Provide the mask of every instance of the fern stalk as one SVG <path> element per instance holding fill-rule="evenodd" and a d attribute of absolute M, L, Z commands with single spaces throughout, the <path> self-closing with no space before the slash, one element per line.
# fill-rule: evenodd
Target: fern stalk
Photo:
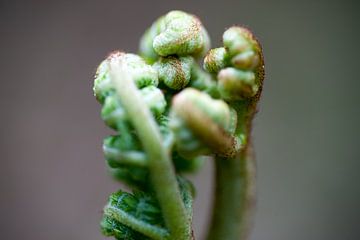
<path fill-rule="evenodd" d="M 150 171 L 150 177 L 166 221 L 168 227 L 170 232 L 170 239 L 175 239 L 184 240 L 189 239 L 190 232 L 189 223 L 183 203 L 181 199 L 174 171 L 171 163 L 169 154 L 163 146 L 162 139 L 158 128 L 150 112 L 131 79 L 131 77 L 121 62 L 112 61 L 110 64 L 110 73 L 113 83 L 124 108 L 138 133 L 140 139 L 149 158 L 148 164 Z"/>

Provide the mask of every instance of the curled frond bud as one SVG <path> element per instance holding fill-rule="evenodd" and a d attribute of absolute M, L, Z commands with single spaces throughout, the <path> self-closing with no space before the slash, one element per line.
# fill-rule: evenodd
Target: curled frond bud
<path fill-rule="evenodd" d="M 223 99 L 230 100 L 239 100 L 248 98 L 254 96 L 257 92 L 259 87 L 256 83 L 255 78 L 255 74 L 250 71 L 246 71 L 238 70 L 234 68 L 225 68 L 219 72 L 218 77 L 218 89 Z"/>
<path fill-rule="evenodd" d="M 163 81 L 165 85 L 172 89 L 177 90 L 183 89 L 190 81 L 191 73 L 191 68 L 194 62 L 192 57 L 178 57 L 170 56 L 168 57 L 162 57 L 159 61 L 154 64 L 154 68 L 158 71 L 158 74 L 160 81 Z"/>
<path fill-rule="evenodd" d="M 228 128 L 232 125 L 231 112 L 230 108 L 224 101 L 220 100 L 213 99 L 206 94 L 201 92 L 194 89 L 189 88 L 184 90 L 180 93 L 174 97 L 172 109 L 181 116 L 185 115 L 187 111 L 184 108 L 188 107 L 195 111 L 199 111 L 223 128 L 226 131 L 231 130 Z"/>
<path fill-rule="evenodd" d="M 226 30 L 223 35 L 223 42 L 224 46 L 228 49 L 230 55 L 233 56 L 239 53 L 240 53 L 244 52 L 248 50 L 253 50 L 258 53 L 259 51 L 260 53 L 260 45 L 249 30 L 245 28 L 236 26 L 233 26 Z"/>
<path fill-rule="evenodd" d="M 212 152 L 222 155 L 232 155 L 237 147 L 234 138 L 230 135 L 234 133 L 237 119 L 236 114 L 224 101 L 212 99 L 210 96 L 194 89 L 188 88 L 175 96 L 173 100 L 172 109 L 172 121 L 171 126 L 174 130 L 176 140 L 177 148 L 180 154 L 186 157 L 193 157 L 201 154 L 205 154 Z"/>
<path fill-rule="evenodd" d="M 256 80 L 258 84 L 261 84 L 264 77 L 264 61 L 262 53 L 262 49 L 260 44 L 250 30 L 246 28 L 242 27 L 235 26 L 228 29 L 223 35 L 223 40 L 225 48 L 227 49 L 232 59 L 231 60 L 232 66 L 239 69 L 244 70 L 254 71 L 256 75 Z"/>
<path fill-rule="evenodd" d="M 207 54 L 204 60 L 204 64 L 203 65 L 204 69 L 210 73 L 218 73 L 221 69 L 225 68 L 228 64 L 228 56 L 227 52 L 225 48 L 222 47 L 220 48 L 211 49 Z"/>
<path fill-rule="evenodd" d="M 140 54 L 146 58 L 149 62 L 153 62 L 157 59 L 156 54 L 162 56 L 177 55 L 181 56 L 188 55 L 198 56 L 207 52 L 210 46 L 210 41 L 206 31 L 199 19 L 192 15 L 181 11 L 172 11 L 155 21 L 155 23 L 145 33 L 140 42 Z"/>
<path fill-rule="evenodd" d="M 202 25 L 200 21 L 194 16 L 181 11 L 171 11 L 166 15 L 164 19 L 165 23 L 165 30 L 155 37 L 153 43 L 154 50 L 161 56 L 166 56 L 175 54 L 180 55 L 187 55 L 198 54 L 204 51 L 205 48 L 209 46 L 207 34 Z"/>
<path fill-rule="evenodd" d="M 264 76 L 264 67 L 261 47 L 259 43 L 248 29 L 241 27 L 234 26 L 225 31 L 223 35 L 223 41 L 224 47 L 210 50 L 204 61 L 204 69 L 211 73 L 218 73 L 217 77 L 218 81 L 217 88 L 222 98 L 228 101 L 235 101 L 255 97 L 261 88 L 262 83 Z"/>
<path fill-rule="evenodd" d="M 158 86 L 158 79 L 157 72 L 140 57 L 134 54 L 119 52 L 115 52 L 110 54 L 108 58 L 103 61 L 98 68 L 97 71 L 94 82 L 94 93 L 99 102 L 103 103 L 105 97 L 109 95 L 109 93 L 115 91 L 110 80 L 109 71 L 109 61 L 121 61 L 126 65 L 128 70 L 136 84 L 140 88 L 151 85 Z"/>

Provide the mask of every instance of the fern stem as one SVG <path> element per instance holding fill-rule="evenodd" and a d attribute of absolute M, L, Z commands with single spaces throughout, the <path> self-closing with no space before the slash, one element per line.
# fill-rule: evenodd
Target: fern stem
<path fill-rule="evenodd" d="M 120 99 L 127 114 L 136 131 L 149 158 L 148 164 L 150 172 L 150 177 L 165 220 L 166 225 L 170 233 L 170 239 L 183 240 L 187 240 L 191 238 L 191 226 L 183 203 L 181 197 L 174 170 L 171 161 L 170 155 L 164 146 L 159 129 L 147 106 L 131 78 L 128 72 L 125 68 L 125 65 L 118 61 L 110 61 L 110 75 Z"/>
<path fill-rule="evenodd" d="M 252 224 L 252 219 L 255 202 L 255 163 L 254 159 L 244 152 L 238 155 L 234 158 L 216 158 L 216 182 L 215 199 L 213 217 L 207 240 L 218 240 L 222 239 L 231 240 L 246 240 Z"/>
<path fill-rule="evenodd" d="M 239 139 L 242 139 L 241 149 L 235 157 L 226 158 L 222 157 L 215 157 L 215 164 L 216 170 L 215 196 L 212 220 L 207 239 L 210 240 L 247 240 L 252 225 L 254 212 L 256 201 L 256 165 L 252 150 L 251 141 L 251 123 L 256 110 L 257 99 L 253 100 L 240 102 L 233 105 L 238 114 L 238 121 L 236 135 Z"/>

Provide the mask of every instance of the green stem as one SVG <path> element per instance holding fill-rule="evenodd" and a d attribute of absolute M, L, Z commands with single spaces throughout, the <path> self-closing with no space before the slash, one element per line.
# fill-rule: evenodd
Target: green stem
<path fill-rule="evenodd" d="M 248 234 L 252 223 L 252 218 L 255 202 L 255 163 L 254 159 L 244 152 L 233 158 L 216 158 L 216 182 L 215 199 L 213 217 L 207 240 L 243 240 L 247 239 Z"/>
<path fill-rule="evenodd" d="M 166 225 L 170 232 L 170 239 L 183 240 L 187 240 L 191 238 L 191 227 L 180 193 L 175 174 L 171 161 L 169 153 L 163 145 L 161 135 L 158 127 L 146 104 L 143 100 L 139 92 L 124 66 L 121 62 L 114 60 L 109 63 L 110 67 L 110 75 L 120 99 L 127 114 L 136 131 L 149 158 L 149 163 L 150 177 L 164 217 Z"/>
<path fill-rule="evenodd" d="M 207 239 L 210 240 L 244 240 L 248 239 L 249 232 L 252 225 L 256 198 L 256 193 L 255 189 L 256 181 L 256 168 L 255 159 L 252 153 L 252 148 L 250 140 L 251 122 L 256 109 L 256 101 L 245 102 L 237 103 L 234 107 L 238 113 L 238 124 L 236 134 L 238 138 L 243 140 L 240 152 L 234 157 L 226 158 L 216 157 L 215 161 L 216 171 L 215 195 L 212 220 Z"/>

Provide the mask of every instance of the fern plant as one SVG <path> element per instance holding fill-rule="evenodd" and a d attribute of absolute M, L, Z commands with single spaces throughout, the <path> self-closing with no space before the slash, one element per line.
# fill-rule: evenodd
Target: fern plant
<path fill-rule="evenodd" d="M 184 178 L 183 173 L 197 171 L 210 155 L 215 162 L 216 170 L 215 199 L 212 220 L 207 239 L 216 240 L 224 240 L 247 239 L 255 201 L 255 168 L 250 136 L 251 124 L 261 92 L 264 76 L 264 63 L 260 44 L 248 29 L 237 26 L 230 27 L 223 33 L 223 46 L 210 50 L 210 41 L 206 30 L 196 16 L 180 11 L 171 11 L 154 22 L 141 38 L 139 55 L 117 51 L 110 54 L 99 66 L 94 80 L 94 91 L 96 98 L 102 106 L 101 116 L 107 126 L 115 130 L 115 134 L 104 139 L 103 150 L 109 170 L 114 177 L 129 186 L 132 191 L 128 192 L 121 190 L 112 194 L 103 210 L 103 218 L 100 224 L 103 234 L 121 240 L 131 240 L 150 239 L 163 240 L 167 239 L 184 240 L 195 239 L 192 228 L 192 206 L 195 189 L 189 181 Z M 204 57 L 203 68 L 197 63 Z"/>

